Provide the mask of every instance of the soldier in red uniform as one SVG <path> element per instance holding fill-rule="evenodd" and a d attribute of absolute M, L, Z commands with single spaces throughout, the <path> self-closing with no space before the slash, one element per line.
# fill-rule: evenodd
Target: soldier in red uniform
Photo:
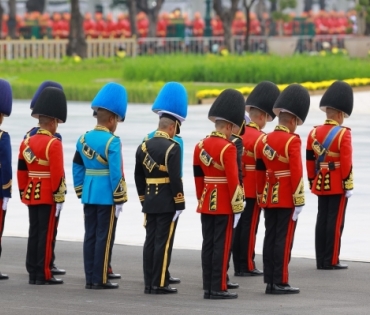
<path fill-rule="evenodd" d="M 62 34 L 62 26 L 61 17 L 60 13 L 55 13 L 53 14 L 52 29 L 52 36 L 55 38 L 60 38 Z"/>
<path fill-rule="evenodd" d="M 212 31 L 212 35 L 215 36 L 223 36 L 224 32 L 223 28 L 223 24 L 219 16 L 217 14 L 211 21 Z"/>
<path fill-rule="evenodd" d="M 106 19 L 106 31 L 105 38 L 114 37 L 116 37 L 117 25 L 117 23 L 115 22 L 111 13 L 108 13 Z"/>
<path fill-rule="evenodd" d="M 352 154 L 351 133 L 349 128 L 341 126 L 345 118 L 351 115 L 353 107 L 353 92 L 351 87 L 347 83 L 340 81 L 336 81 L 329 88 L 323 96 L 320 102 L 320 109 L 326 112 L 327 119 L 324 124 L 316 127 L 310 132 L 307 142 L 307 149 L 306 166 L 311 192 L 318 196 L 318 210 L 315 235 L 316 259 L 317 269 L 346 269 L 349 267 L 345 264 L 341 264 L 339 260 L 341 237 L 344 225 L 345 214 L 348 198 L 352 196 L 353 188 L 352 163 Z"/>
<path fill-rule="evenodd" d="M 255 156 L 255 149 L 261 139 L 265 134 L 262 130 L 265 126 L 267 121 L 271 121 L 276 117 L 272 110 L 274 104 L 280 92 L 276 85 L 271 82 L 265 81 L 260 83 L 256 86 L 248 97 L 246 104 L 246 109 L 250 116 L 251 121 L 246 126 L 244 135 L 242 136 L 244 149 L 242 157 L 243 173 L 244 193 L 246 204 L 240 220 L 235 230 L 232 252 L 233 251 L 234 275 L 242 277 L 247 276 L 256 276 L 261 275 L 264 273 L 256 268 L 254 260 L 256 237 L 261 209 L 258 205 L 256 193 L 255 172 L 256 165 Z"/>
<path fill-rule="evenodd" d="M 117 29 L 116 36 L 117 37 L 123 37 L 127 38 L 131 37 L 131 26 L 129 21 L 127 15 L 123 14 L 119 14 L 116 28 Z"/>
<path fill-rule="evenodd" d="M 97 12 L 95 15 L 95 32 L 97 37 L 106 37 L 106 23 L 103 18 L 101 13 Z"/>
<path fill-rule="evenodd" d="M 137 26 L 138 34 L 140 38 L 144 38 L 148 37 L 149 26 L 149 22 L 147 17 L 145 13 L 144 12 L 140 12 L 137 16 Z"/>
<path fill-rule="evenodd" d="M 63 148 L 60 140 L 53 136 L 56 132 L 58 124 L 66 122 L 67 110 L 66 98 L 63 91 L 53 87 L 47 87 L 41 93 L 32 112 L 32 116 L 39 120 L 40 128 L 35 135 L 25 139 L 21 143 L 18 160 L 18 169 L 17 173 L 19 189 L 22 201 L 29 209 L 29 220 L 30 224 L 27 250 L 26 267 L 29 274 L 29 284 L 63 284 L 62 280 L 53 277 L 50 267 L 52 256 L 52 246 L 54 235 L 54 227 L 56 218 L 62 209 L 65 198 L 66 189 L 63 159 Z"/>
<path fill-rule="evenodd" d="M 89 37 L 94 38 L 95 36 L 95 22 L 92 18 L 91 14 L 87 12 L 85 15 L 83 25 L 84 32 L 86 37 Z"/>
<path fill-rule="evenodd" d="M 63 14 L 63 19 L 61 21 L 61 38 L 68 38 L 70 29 L 70 20 L 71 18 L 70 13 L 66 12 L 64 13 Z"/>
<path fill-rule="evenodd" d="M 297 125 L 302 125 L 308 113 L 310 102 L 310 97 L 306 89 L 297 84 L 292 84 L 283 91 L 275 102 L 273 111 L 279 118 L 279 122 L 274 131 L 262 137 L 256 148 L 256 165 L 257 199 L 261 208 L 265 209 L 265 224 L 266 228 L 263 249 L 264 281 L 267 285 L 265 294 L 292 294 L 300 292 L 298 288 L 291 287 L 289 283 L 288 267 L 298 215 L 302 211 L 305 201 L 303 179 L 303 170 L 301 156 L 301 140 L 295 132 Z"/>
<path fill-rule="evenodd" d="M 196 12 L 194 16 L 193 25 L 193 36 L 196 37 L 202 37 L 204 34 L 205 25 L 203 19 L 201 18 L 201 14 L 198 12 Z"/>
<path fill-rule="evenodd" d="M 233 226 L 237 224 L 243 209 L 243 191 L 239 181 L 238 173 L 236 148 L 230 139 L 234 125 L 241 127 L 244 120 L 244 98 L 241 93 L 235 90 L 227 89 L 220 94 L 210 109 L 208 118 L 215 123 L 216 131 L 212 132 L 210 136 L 200 141 L 195 147 L 193 163 L 196 191 L 198 202 L 197 212 L 201 214 L 203 240 L 202 251 L 203 286 L 205 299 L 236 299 L 238 294 L 227 291 L 227 271 L 232 238 Z"/>

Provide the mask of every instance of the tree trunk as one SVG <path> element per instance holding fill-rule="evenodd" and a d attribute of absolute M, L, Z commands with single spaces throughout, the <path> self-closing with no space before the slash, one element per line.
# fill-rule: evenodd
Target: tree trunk
<path fill-rule="evenodd" d="M 0 38 L 1 40 L 3 36 L 2 35 L 2 28 L 3 16 L 4 10 L 0 2 Z"/>
<path fill-rule="evenodd" d="M 45 6 L 45 0 L 29 0 L 26 2 L 26 6 L 27 12 L 31 12 L 36 11 L 42 13 L 44 12 Z"/>
<path fill-rule="evenodd" d="M 158 18 L 158 13 L 155 11 L 157 10 L 150 10 L 148 13 L 149 24 L 149 28 L 148 37 L 156 37 L 157 22 Z"/>
<path fill-rule="evenodd" d="M 320 9 L 321 10 L 325 10 L 326 6 L 326 1 L 325 0 L 321 0 L 319 1 Z"/>
<path fill-rule="evenodd" d="M 250 28 L 250 10 L 255 1 L 256 0 L 250 0 L 250 2 L 251 3 L 247 4 L 247 0 L 244 0 L 243 3 L 245 11 L 247 28 L 246 34 L 245 36 L 244 51 L 249 51 L 249 46 Z"/>
<path fill-rule="evenodd" d="M 83 29 L 83 18 L 80 12 L 79 5 L 79 0 L 71 0 L 71 12 L 70 27 L 69 40 L 67 48 L 67 55 L 70 56 L 78 55 L 82 58 L 87 58 L 87 46 Z"/>
<path fill-rule="evenodd" d="M 271 7 L 270 11 L 273 12 L 277 11 L 277 1 L 271 1 Z"/>
<path fill-rule="evenodd" d="M 231 29 L 232 23 L 232 19 L 231 19 L 227 17 L 227 18 L 222 19 L 223 24 L 224 36 L 224 41 L 228 51 L 231 52 L 235 51 L 234 50 L 232 38 L 232 27 Z"/>
<path fill-rule="evenodd" d="M 136 1 L 134 0 L 128 0 L 127 3 L 129 14 L 130 23 L 132 36 L 137 36 L 136 18 L 137 12 L 136 5 Z"/>
<path fill-rule="evenodd" d="M 9 9 L 9 13 L 8 28 L 9 36 L 13 39 L 17 38 L 16 37 L 16 1 L 14 0 L 10 0 L 8 1 Z"/>
<path fill-rule="evenodd" d="M 305 0 L 304 3 L 304 12 L 308 12 L 312 10 L 313 0 Z"/>
<path fill-rule="evenodd" d="M 230 52 L 233 52 L 232 39 L 232 33 L 231 29 L 232 25 L 232 21 L 233 21 L 238 8 L 238 6 L 239 0 L 231 0 L 231 7 L 229 8 L 224 8 L 222 4 L 222 0 L 214 0 L 213 2 L 213 6 L 214 10 L 216 13 L 220 18 L 223 24 L 224 34 L 224 41 L 227 48 Z"/>
<path fill-rule="evenodd" d="M 244 51 L 249 51 L 249 46 L 250 28 L 250 15 L 249 17 L 250 11 L 250 7 L 246 6 L 245 5 L 245 10 L 246 20 L 247 28 L 245 38 L 244 47 Z"/>

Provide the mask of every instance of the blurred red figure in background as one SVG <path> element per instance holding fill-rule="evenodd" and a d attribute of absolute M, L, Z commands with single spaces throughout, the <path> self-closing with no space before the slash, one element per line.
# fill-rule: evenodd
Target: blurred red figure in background
<path fill-rule="evenodd" d="M 219 16 L 217 14 L 211 21 L 212 31 L 212 35 L 215 36 L 223 36 L 224 32 L 223 28 L 223 24 Z"/>
<path fill-rule="evenodd" d="M 113 19 L 113 17 L 111 13 L 108 13 L 106 19 L 106 32 L 105 36 L 106 38 L 111 37 L 116 37 L 117 25 L 117 24 Z"/>
<path fill-rule="evenodd" d="M 199 12 L 196 12 L 194 16 L 193 25 L 193 36 L 198 37 L 200 37 L 204 35 L 204 31 L 205 25 L 203 20 Z"/>
<path fill-rule="evenodd" d="M 97 12 L 96 14 L 95 12 L 95 32 L 98 38 L 99 37 L 106 37 L 107 32 L 106 31 L 106 22 L 104 21 L 101 13 Z"/>
<path fill-rule="evenodd" d="M 149 26 L 149 22 L 145 13 L 144 12 L 140 12 L 137 16 L 137 28 L 139 37 L 143 38 L 148 37 Z"/>
<path fill-rule="evenodd" d="M 92 38 L 96 37 L 95 28 L 95 22 L 92 18 L 91 13 L 87 13 L 89 12 L 85 13 L 83 25 L 84 32 L 86 37 L 92 37 Z"/>

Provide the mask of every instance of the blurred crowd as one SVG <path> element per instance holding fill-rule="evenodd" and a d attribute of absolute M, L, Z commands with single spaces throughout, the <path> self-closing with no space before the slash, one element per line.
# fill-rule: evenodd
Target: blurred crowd
<path fill-rule="evenodd" d="M 253 12 L 250 13 L 250 35 L 316 35 L 339 34 L 347 34 L 356 32 L 356 11 L 347 12 L 337 11 L 304 12 L 297 16 L 292 12 L 286 21 L 274 21 L 268 13 L 264 13 L 260 16 Z M 38 27 L 38 37 L 67 38 L 69 33 L 71 13 L 46 13 L 32 12 L 16 16 L 16 37 L 24 36 L 31 27 Z M 128 14 L 122 13 L 115 17 L 110 12 L 106 15 L 99 13 L 85 13 L 83 26 L 86 37 L 97 38 L 128 38 L 132 36 L 131 25 Z M 177 10 L 171 13 L 163 12 L 158 17 L 156 28 L 156 37 L 170 37 L 169 30 L 171 25 L 183 25 L 183 36 L 204 37 L 206 27 L 205 22 L 200 13 L 196 12 L 193 17 Z M 247 31 L 247 20 L 244 12 L 238 10 L 232 23 L 232 35 L 245 35 Z M 136 17 L 137 36 L 141 38 L 148 37 L 150 25 L 147 15 L 143 12 L 139 12 Z M 211 19 L 212 36 L 223 36 L 224 32 L 222 20 L 216 15 Z M 1 38 L 8 38 L 8 15 L 3 15 Z"/>

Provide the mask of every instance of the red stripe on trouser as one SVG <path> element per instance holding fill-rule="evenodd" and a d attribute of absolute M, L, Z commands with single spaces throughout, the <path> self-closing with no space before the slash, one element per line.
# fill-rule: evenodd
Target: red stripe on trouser
<path fill-rule="evenodd" d="M 50 264 L 52 259 L 52 251 L 53 253 L 52 246 L 53 240 L 54 238 L 55 220 L 56 204 L 52 204 L 51 208 L 48 227 L 46 238 L 45 258 L 44 259 L 44 268 L 45 280 L 49 280 L 52 276 L 50 268 Z"/>
<path fill-rule="evenodd" d="M 260 209 L 258 204 L 256 200 L 255 202 L 252 217 L 250 229 L 249 242 L 248 246 L 247 261 L 248 269 L 251 270 L 255 269 L 254 261 L 253 260 L 253 256 L 252 258 L 254 252 L 256 241 L 256 234 L 257 224 L 259 217 L 260 213 Z"/>
<path fill-rule="evenodd" d="M 0 199 L 0 248 L 1 246 L 1 238 L 3 231 L 3 223 L 5 212 L 2 208 L 3 203 L 3 199 Z M 1 254 L 1 248 L 0 250 L 0 256 Z"/>
<path fill-rule="evenodd" d="M 335 265 L 339 263 L 339 252 L 340 248 L 341 230 L 341 226 L 343 222 L 345 206 L 345 200 L 346 198 L 344 194 L 343 194 L 340 201 L 337 218 L 334 234 L 334 244 L 333 248 L 332 265 Z"/>
<path fill-rule="evenodd" d="M 296 222 L 291 219 L 289 221 L 287 234 L 286 236 L 284 252 L 283 268 L 282 277 L 282 283 L 288 283 L 289 277 L 288 266 L 290 258 L 292 245 L 294 234 L 294 233 Z M 292 216 L 294 212 L 295 211 L 292 211 Z"/>
<path fill-rule="evenodd" d="M 232 236 L 233 230 L 233 219 L 232 221 L 233 216 L 231 214 L 228 218 L 228 221 L 225 233 L 225 240 L 223 257 L 222 272 L 221 290 L 223 291 L 227 290 L 227 273 L 229 258 L 231 247 Z"/>

